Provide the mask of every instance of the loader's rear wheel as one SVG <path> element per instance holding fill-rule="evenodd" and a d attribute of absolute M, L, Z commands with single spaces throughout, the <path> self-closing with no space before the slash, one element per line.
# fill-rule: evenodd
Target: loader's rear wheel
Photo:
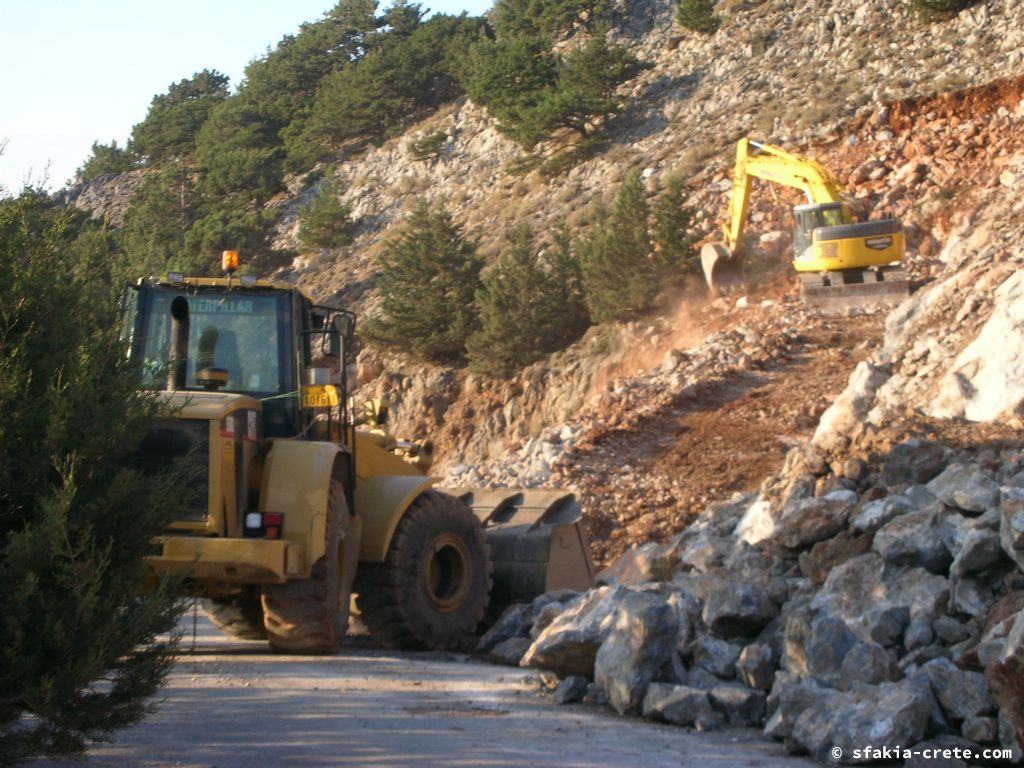
<path fill-rule="evenodd" d="M 470 509 L 458 499 L 436 491 L 426 491 L 412 503 L 397 527 L 384 563 L 361 565 L 356 583 L 356 604 L 362 619 L 375 639 L 388 646 L 398 648 L 425 647 L 435 649 L 453 649 L 468 645 L 486 610 L 491 583 L 489 551 L 482 526 Z"/>
<path fill-rule="evenodd" d="M 340 647 L 347 630 L 353 576 L 358 555 L 352 522 L 341 483 L 332 480 L 329 492 L 325 555 L 314 564 L 310 578 L 279 585 L 266 585 L 263 590 L 263 611 L 267 637 L 272 648 L 277 651 L 304 653 L 335 653 Z"/>
<path fill-rule="evenodd" d="M 219 630 L 230 637 L 248 640 L 265 640 L 267 635 L 264 625 L 263 612 L 259 587 L 244 587 L 238 595 L 225 599 L 201 599 L 200 603 L 208 618 Z"/>

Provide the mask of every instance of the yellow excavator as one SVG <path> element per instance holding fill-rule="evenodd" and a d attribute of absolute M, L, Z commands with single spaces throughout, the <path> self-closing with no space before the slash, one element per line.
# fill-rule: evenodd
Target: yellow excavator
<path fill-rule="evenodd" d="M 801 190 L 806 194 L 809 203 L 793 207 L 793 265 L 800 277 L 802 297 L 806 305 L 824 309 L 837 309 L 899 302 L 910 293 L 909 279 L 900 265 L 905 253 L 903 224 L 894 218 L 856 222 L 839 182 L 829 170 L 816 161 L 748 138 L 738 141 L 729 209 L 729 222 L 724 227 L 724 241 L 704 244 L 701 253 L 702 268 L 709 287 L 716 294 L 742 281 L 742 267 L 745 255 L 742 245 L 753 181 L 759 179 Z"/>

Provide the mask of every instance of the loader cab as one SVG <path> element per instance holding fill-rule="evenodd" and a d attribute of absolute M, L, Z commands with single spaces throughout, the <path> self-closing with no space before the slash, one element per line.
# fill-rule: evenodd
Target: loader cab
<path fill-rule="evenodd" d="M 812 247 L 814 230 L 823 227 L 839 226 L 851 222 L 851 217 L 846 206 L 840 202 L 798 205 L 793 208 L 793 250 L 794 258 L 798 259 Z"/>
<path fill-rule="evenodd" d="M 342 332 L 351 340 L 350 315 L 335 308 L 317 307 L 296 288 L 256 280 L 247 285 L 221 279 L 187 279 L 174 276 L 160 280 L 143 280 L 125 292 L 125 334 L 130 340 L 130 357 L 137 363 L 144 387 L 187 391 L 246 394 L 262 402 L 263 433 L 267 437 L 294 437 L 307 433 L 312 414 L 302 408 L 298 394 L 305 378 L 312 365 L 322 365 L 325 359 L 337 358 L 345 344 Z M 180 296 L 187 301 L 189 327 L 183 381 L 172 387 L 168 385 L 173 322 L 172 304 Z"/>

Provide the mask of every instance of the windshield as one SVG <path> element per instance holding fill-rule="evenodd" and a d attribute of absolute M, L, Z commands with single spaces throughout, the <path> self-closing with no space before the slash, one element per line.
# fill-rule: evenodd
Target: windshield
<path fill-rule="evenodd" d="M 186 387 L 190 389 L 202 389 L 211 369 L 227 375 L 227 383 L 219 390 L 265 395 L 282 393 L 290 390 L 289 359 L 291 340 L 281 330 L 288 327 L 289 302 L 285 293 L 263 294 L 219 289 L 188 295 L 190 325 Z M 171 302 L 182 292 L 154 286 L 146 295 L 142 346 L 144 383 L 161 385 L 168 356 L 171 334 Z"/>
<path fill-rule="evenodd" d="M 821 226 L 839 226 L 843 224 L 842 209 L 838 207 L 821 210 Z"/>

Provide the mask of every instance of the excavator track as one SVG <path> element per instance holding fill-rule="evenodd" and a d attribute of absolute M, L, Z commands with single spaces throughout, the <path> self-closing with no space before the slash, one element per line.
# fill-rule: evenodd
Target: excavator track
<path fill-rule="evenodd" d="M 825 314 L 840 314 L 850 310 L 895 305 L 900 303 L 910 295 L 910 281 L 906 272 L 898 267 L 882 267 L 870 269 L 852 269 L 819 273 L 800 273 L 801 293 L 804 304 Z"/>

